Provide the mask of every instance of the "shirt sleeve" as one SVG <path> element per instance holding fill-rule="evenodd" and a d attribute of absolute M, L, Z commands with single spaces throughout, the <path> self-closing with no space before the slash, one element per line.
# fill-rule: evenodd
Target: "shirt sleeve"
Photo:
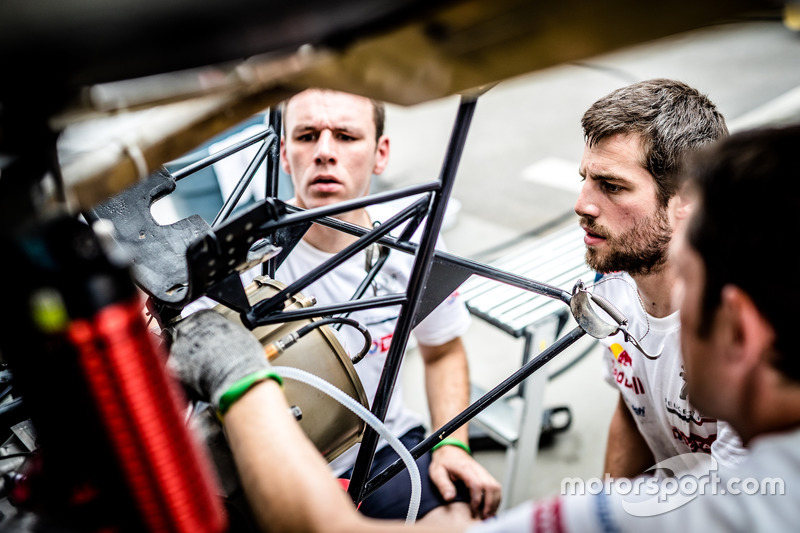
<path fill-rule="evenodd" d="M 471 316 L 462 298 L 456 290 L 451 294 L 424 319 L 415 327 L 413 333 L 417 341 L 421 344 L 431 346 L 439 346 L 455 339 L 465 334 L 471 325 Z M 436 250 L 446 252 L 447 248 L 444 240 L 441 234 L 437 237 Z M 422 224 L 411 240 L 419 244 Z"/>
<path fill-rule="evenodd" d="M 471 323 L 471 317 L 462 299 L 455 291 L 427 316 L 424 320 L 420 322 L 414 330 L 414 334 L 418 342 L 424 345 L 433 346 L 441 345 L 465 334 Z"/>

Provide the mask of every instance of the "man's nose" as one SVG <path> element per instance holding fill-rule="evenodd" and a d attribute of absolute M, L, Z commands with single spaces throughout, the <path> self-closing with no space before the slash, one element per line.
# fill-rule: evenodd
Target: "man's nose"
<path fill-rule="evenodd" d="M 574 206 L 574 210 L 576 214 L 582 217 L 586 216 L 595 218 L 599 216 L 599 210 L 594 189 L 591 182 L 585 179 L 579 194 Z"/>
<path fill-rule="evenodd" d="M 324 130 L 320 132 L 316 145 L 315 160 L 317 164 L 333 164 L 336 162 L 336 158 L 333 135 L 330 130 Z"/>

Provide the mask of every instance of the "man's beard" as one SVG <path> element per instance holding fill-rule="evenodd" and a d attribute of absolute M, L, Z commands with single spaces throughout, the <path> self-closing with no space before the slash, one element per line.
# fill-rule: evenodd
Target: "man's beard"
<path fill-rule="evenodd" d="M 632 275 L 644 275 L 659 272 L 664 266 L 666 262 L 672 231 L 665 208 L 659 206 L 653 216 L 639 221 L 635 224 L 632 229 L 622 235 L 614 236 L 604 227 L 595 223 L 594 219 L 586 217 L 581 217 L 581 223 L 589 232 L 594 233 L 606 238 L 606 244 L 611 251 L 602 254 L 595 248 L 587 247 L 586 262 L 594 270 L 601 273 L 624 271 Z"/>

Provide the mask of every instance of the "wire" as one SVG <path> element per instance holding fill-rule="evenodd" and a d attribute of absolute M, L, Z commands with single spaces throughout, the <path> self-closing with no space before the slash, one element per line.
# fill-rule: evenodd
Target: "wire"
<path fill-rule="evenodd" d="M 327 324 L 336 323 L 348 325 L 358 330 L 364 338 L 364 344 L 360 352 L 352 358 L 352 363 L 355 364 L 362 360 L 364 356 L 368 353 L 372 346 L 372 339 L 371 335 L 366 327 L 356 320 L 344 317 L 326 317 L 308 324 L 300 328 L 296 333 L 298 339 L 315 329 Z"/>
<path fill-rule="evenodd" d="M 271 359 L 281 353 L 294 344 L 302 337 L 311 331 L 322 326 L 333 323 L 339 323 L 349 325 L 355 328 L 361 333 L 364 338 L 364 345 L 359 353 L 355 356 L 351 358 L 351 362 L 355 364 L 362 360 L 372 347 L 372 338 L 367 328 L 356 320 L 344 317 L 327 317 L 312 322 L 304 326 L 265 346 L 267 357 Z"/>

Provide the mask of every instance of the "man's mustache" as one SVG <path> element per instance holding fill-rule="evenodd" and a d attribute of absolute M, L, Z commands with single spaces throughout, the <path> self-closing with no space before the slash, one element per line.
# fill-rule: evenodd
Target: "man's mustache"
<path fill-rule="evenodd" d="M 597 222 L 593 219 L 585 217 L 580 217 L 580 225 L 588 232 L 600 238 L 609 239 L 609 233 L 607 229 L 601 225 L 596 223 Z"/>

